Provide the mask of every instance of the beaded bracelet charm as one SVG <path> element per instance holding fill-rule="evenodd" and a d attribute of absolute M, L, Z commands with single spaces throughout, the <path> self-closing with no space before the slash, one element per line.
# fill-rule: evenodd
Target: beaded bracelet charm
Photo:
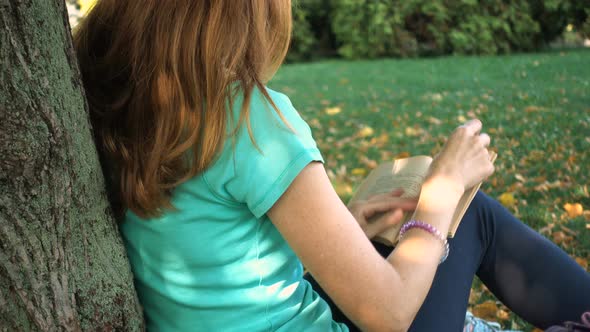
<path fill-rule="evenodd" d="M 417 220 L 410 220 L 403 225 L 400 230 L 399 235 L 400 242 L 405 233 L 409 230 L 413 228 L 418 228 L 423 230 L 431 234 L 438 239 L 442 241 L 444 248 L 444 252 L 440 260 L 439 265 L 446 260 L 448 256 L 450 251 L 449 244 L 446 237 L 442 235 L 442 234 L 437 228 L 430 224 Z"/>

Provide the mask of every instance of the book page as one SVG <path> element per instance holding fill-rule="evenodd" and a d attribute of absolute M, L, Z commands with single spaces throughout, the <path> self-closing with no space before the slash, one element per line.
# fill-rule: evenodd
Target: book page
<path fill-rule="evenodd" d="M 395 176 L 388 175 L 379 177 L 374 185 L 367 193 L 370 196 L 381 193 L 391 192 L 393 189 L 400 188 L 404 188 L 404 193 L 402 197 L 418 197 L 420 191 L 421 185 L 424 179 L 424 176 L 419 174 L 398 174 Z"/>
<path fill-rule="evenodd" d="M 402 197 L 418 197 L 422 183 L 430 165 L 432 158 L 425 156 L 419 156 L 398 160 L 380 165 L 374 170 L 369 175 L 361 184 L 353 196 L 351 202 L 358 200 L 365 200 L 375 195 L 389 192 L 399 188 L 405 189 Z"/>
<path fill-rule="evenodd" d="M 369 175 L 363 181 L 357 189 L 349 202 L 353 202 L 359 200 L 365 200 L 374 195 L 377 194 L 386 192 L 388 190 L 384 186 L 378 185 L 385 178 L 390 178 L 394 163 L 393 162 L 389 162 L 380 165 L 369 173 Z"/>
<path fill-rule="evenodd" d="M 402 197 L 416 198 L 420 195 L 421 186 L 426 176 L 432 160 L 432 158 L 424 156 L 420 156 L 416 157 L 397 160 L 394 164 L 394 168 L 389 182 L 393 184 L 393 188 L 404 188 L 404 193 Z"/>

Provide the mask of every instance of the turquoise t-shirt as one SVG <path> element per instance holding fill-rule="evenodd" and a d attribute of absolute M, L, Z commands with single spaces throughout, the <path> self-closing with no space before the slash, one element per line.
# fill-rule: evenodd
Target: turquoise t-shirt
<path fill-rule="evenodd" d="M 301 170 L 312 161 L 323 161 L 309 127 L 301 118 L 285 95 L 266 89 L 294 131 L 287 127 L 258 90 L 254 90 L 250 108 L 250 122 L 258 149 L 253 145 L 245 128 L 238 133 L 234 142 L 228 139 L 218 159 L 207 171 L 178 186 L 172 193 L 172 202 L 176 210 L 166 212 L 158 218 L 144 220 L 131 212 L 127 213 L 121 228 L 134 276 L 137 291 L 144 310 L 148 330 L 160 331 L 349 331 L 344 325 L 333 321 L 329 307 L 303 278 L 303 269 L 300 261 L 269 219 L 265 214 L 281 196 Z M 238 99 L 234 105 L 233 114 L 236 120 L 242 103 Z"/>

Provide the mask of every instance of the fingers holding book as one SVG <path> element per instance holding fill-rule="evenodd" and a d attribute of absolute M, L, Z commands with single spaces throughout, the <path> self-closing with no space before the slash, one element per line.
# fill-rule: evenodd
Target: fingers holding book
<path fill-rule="evenodd" d="M 372 196 L 366 200 L 356 201 L 352 202 L 348 207 L 368 238 L 372 238 L 388 228 L 401 222 L 405 212 L 414 210 L 418 201 L 414 198 L 402 198 L 403 190 L 396 189 L 391 192 Z"/>
<path fill-rule="evenodd" d="M 487 149 L 491 140 L 489 134 L 481 133 L 482 125 L 481 121 L 476 119 L 470 121 L 459 127 L 452 133 L 440 154 L 435 159 L 432 165 L 430 174 L 434 177 L 439 176 L 451 179 L 467 189 L 482 181 L 491 175 L 494 171 L 493 162 L 493 156 Z"/>

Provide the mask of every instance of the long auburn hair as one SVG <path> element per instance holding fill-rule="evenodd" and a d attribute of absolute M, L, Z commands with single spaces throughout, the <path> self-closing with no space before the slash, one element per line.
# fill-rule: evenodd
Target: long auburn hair
<path fill-rule="evenodd" d="M 161 214 L 163 208 L 171 208 L 170 193 L 174 187 L 205 170 L 215 159 L 227 137 L 228 106 L 232 107 L 237 91 L 244 97 L 237 128 L 245 121 L 251 138 L 253 137 L 248 119 L 248 107 L 253 89 L 258 87 L 279 114 L 263 85 L 272 77 L 284 59 L 289 43 L 291 31 L 291 0 L 99 0 L 74 32 L 74 42 L 89 104 L 91 120 L 100 154 L 119 209 L 128 208 L 141 217 L 148 218 Z"/>

